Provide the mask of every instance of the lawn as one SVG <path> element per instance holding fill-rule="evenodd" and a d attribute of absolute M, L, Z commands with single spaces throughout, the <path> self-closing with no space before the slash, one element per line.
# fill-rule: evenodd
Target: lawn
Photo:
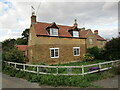
<path fill-rule="evenodd" d="M 84 61 L 78 62 L 74 62 L 63 64 L 54 64 L 51 66 L 58 66 L 56 65 L 61 66 L 80 66 L 85 65 L 94 64 L 102 62 L 108 62 L 105 60 L 99 60 L 95 59 L 91 61 Z"/>

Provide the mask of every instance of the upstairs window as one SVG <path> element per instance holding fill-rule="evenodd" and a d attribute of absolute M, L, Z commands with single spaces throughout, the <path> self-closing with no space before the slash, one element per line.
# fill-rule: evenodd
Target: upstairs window
<path fill-rule="evenodd" d="M 73 37 L 79 37 L 79 32 L 77 31 L 73 31 Z"/>
<path fill-rule="evenodd" d="M 54 28 L 50 28 L 50 36 L 58 36 L 58 29 Z"/>
<path fill-rule="evenodd" d="M 59 58 L 59 48 L 50 48 L 50 57 L 53 58 Z"/>
<path fill-rule="evenodd" d="M 93 42 L 92 38 L 89 38 L 89 44 L 93 44 Z"/>
<path fill-rule="evenodd" d="M 103 40 L 102 42 L 101 40 L 101 46 L 105 45 L 104 44 Z"/>
<path fill-rule="evenodd" d="M 80 47 L 73 47 L 73 50 L 74 56 L 80 56 Z"/>

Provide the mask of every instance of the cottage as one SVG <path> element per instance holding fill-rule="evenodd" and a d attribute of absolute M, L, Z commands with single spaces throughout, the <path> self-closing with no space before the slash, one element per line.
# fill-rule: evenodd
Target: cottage
<path fill-rule="evenodd" d="M 84 31 L 78 28 L 78 25 L 76 19 L 73 26 L 59 25 L 57 25 L 54 21 L 53 23 L 39 22 L 36 21 L 36 16 L 34 12 L 33 11 L 31 18 L 31 24 L 29 33 L 28 46 L 28 57 L 30 64 L 31 62 L 40 63 L 54 64 L 59 63 L 64 63 L 76 61 L 80 61 L 82 60 L 82 56 L 86 53 L 86 50 L 88 46 L 87 43 L 89 39 L 89 36 L 88 38 L 86 33 L 83 33 L 87 31 L 86 30 Z M 90 35 L 95 36 L 92 38 L 97 40 L 95 41 L 98 41 L 98 39 L 96 39 L 96 35 L 92 34 Z M 90 41 L 93 43 L 95 43 L 91 41 L 93 40 Z M 93 32 L 89 31 L 90 32 L 92 33 Z M 89 34 L 91 33 L 87 33 Z M 95 45 L 97 45 L 96 43 Z M 93 44 L 92 46 L 94 46 Z"/>
<path fill-rule="evenodd" d="M 89 48 L 96 46 L 98 46 L 98 48 L 104 48 L 105 45 L 107 40 L 102 37 L 99 35 L 98 34 L 98 30 L 95 30 L 94 33 L 90 30 L 92 29 L 85 30 L 85 28 L 84 28 L 80 29 L 81 38 L 82 37 L 86 38 L 86 47 Z"/>

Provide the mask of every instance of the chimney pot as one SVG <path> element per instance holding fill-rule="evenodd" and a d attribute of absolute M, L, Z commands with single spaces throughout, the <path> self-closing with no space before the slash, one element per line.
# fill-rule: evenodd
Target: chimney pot
<path fill-rule="evenodd" d="M 94 34 L 98 35 L 98 30 L 96 30 L 95 29 Z"/>

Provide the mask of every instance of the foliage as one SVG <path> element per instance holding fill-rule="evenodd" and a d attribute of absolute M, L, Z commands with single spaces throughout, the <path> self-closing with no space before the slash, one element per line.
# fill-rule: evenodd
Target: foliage
<path fill-rule="evenodd" d="M 16 40 L 16 44 L 19 45 L 27 45 L 27 40 L 22 38 L 17 38 Z"/>
<path fill-rule="evenodd" d="M 59 76 L 49 75 L 40 75 L 39 73 L 39 75 L 31 73 L 21 71 L 13 69 L 15 68 L 13 67 L 6 66 L 3 68 L 3 72 L 12 76 L 14 76 L 26 79 L 27 80 L 32 82 L 36 82 L 40 84 L 41 85 L 48 85 L 56 87 L 61 86 L 79 87 L 83 88 L 88 87 L 93 87 L 95 86 L 90 83 L 97 80 L 99 80 L 104 79 L 109 77 L 113 77 L 114 75 L 115 74 L 111 71 L 110 70 L 102 72 L 91 74 L 85 75 L 84 77 L 77 75 L 79 76 L 66 76 L 62 75 L 64 76 L 60 75 L 61 76 L 57 75 Z"/>
<path fill-rule="evenodd" d="M 94 58 L 94 56 L 90 54 L 85 54 L 83 57 L 84 61 L 92 61 Z"/>
<path fill-rule="evenodd" d="M 89 48 L 88 47 L 87 52 L 95 57 L 95 59 L 104 59 L 104 55 L 105 51 L 103 48 L 98 48 L 96 45 L 95 47 Z"/>
<path fill-rule="evenodd" d="M 14 48 L 10 50 L 11 51 L 5 52 L 3 54 L 3 60 L 14 62 L 22 63 L 24 60 L 24 56 L 23 52 L 18 50 L 19 49 Z"/>
<path fill-rule="evenodd" d="M 14 39 L 6 39 L 6 40 L 2 42 L 2 48 L 3 52 L 9 51 L 9 50 L 13 49 L 14 45 L 16 44 L 16 40 Z"/>
<path fill-rule="evenodd" d="M 117 38 L 114 38 L 108 42 L 107 42 L 105 47 L 106 51 L 105 54 L 106 52 L 106 57 L 109 57 L 107 58 L 111 60 L 120 59 L 120 37 Z"/>

